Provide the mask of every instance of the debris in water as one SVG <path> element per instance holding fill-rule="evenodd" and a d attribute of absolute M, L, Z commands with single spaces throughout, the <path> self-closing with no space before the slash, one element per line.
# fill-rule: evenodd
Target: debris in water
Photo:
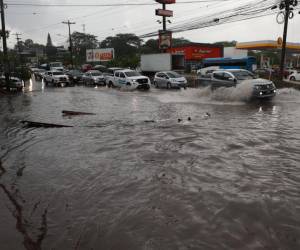
<path fill-rule="evenodd" d="M 0 178 L 6 171 L 5 169 L 2 165 L 2 163 L 0 159 Z"/>
<path fill-rule="evenodd" d="M 155 123 L 155 121 L 153 120 L 146 120 L 143 122 L 148 123 Z"/>
<path fill-rule="evenodd" d="M 83 112 L 73 111 L 64 110 L 62 111 L 63 115 L 68 116 L 72 116 L 87 115 L 97 115 L 94 113 Z"/>
<path fill-rule="evenodd" d="M 21 121 L 21 123 L 25 124 L 26 127 L 37 128 L 63 128 L 72 127 L 74 126 L 65 125 L 55 124 L 47 123 L 35 122 L 24 120 L 25 121 Z"/>
<path fill-rule="evenodd" d="M 23 170 L 25 169 L 25 165 L 24 167 L 19 168 L 17 172 L 17 176 L 21 177 L 22 175 L 23 177 Z"/>
<path fill-rule="evenodd" d="M 211 114 L 207 112 L 206 113 L 204 116 L 205 119 L 211 118 Z"/>
<path fill-rule="evenodd" d="M 191 117 L 188 117 L 188 121 L 191 121 L 192 120 Z"/>
<path fill-rule="evenodd" d="M 182 122 L 182 119 L 179 118 L 178 121 L 178 123 Z"/>

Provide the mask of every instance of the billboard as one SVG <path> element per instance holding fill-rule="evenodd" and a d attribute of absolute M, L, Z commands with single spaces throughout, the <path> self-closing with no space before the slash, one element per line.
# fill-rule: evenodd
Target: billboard
<path fill-rule="evenodd" d="M 159 33 L 159 48 L 162 49 L 166 49 L 171 48 L 172 44 L 172 32 L 170 31 L 166 31 L 160 30 Z"/>
<path fill-rule="evenodd" d="M 86 61 L 89 62 L 99 62 L 110 61 L 114 59 L 114 49 L 112 48 L 107 48 L 103 49 L 90 49 L 86 50 Z"/>

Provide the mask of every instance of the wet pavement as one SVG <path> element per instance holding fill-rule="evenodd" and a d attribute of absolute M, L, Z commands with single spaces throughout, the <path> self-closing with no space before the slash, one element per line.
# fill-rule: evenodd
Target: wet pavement
<path fill-rule="evenodd" d="M 148 92 L 126 92 L 105 88 L 43 88 L 40 82 L 30 84 L 25 94 L 9 96 L 0 96 L 0 158 L 0 250 L 38 249 L 61 250 L 74 249 L 149 250 L 272 249 L 285 250 L 300 249 L 300 92 L 293 89 L 280 89 L 278 96 L 270 103 L 250 103 L 241 101 L 240 93 L 233 90 L 220 90 L 213 94 L 207 89 L 192 89 L 171 91 L 152 89 Z M 72 128 L 28 128 L 19 122 L 23 120 L 70 125 Z M 73 116 L 63 116 L 62 110 L 91 112 L 97 115 Z"/>

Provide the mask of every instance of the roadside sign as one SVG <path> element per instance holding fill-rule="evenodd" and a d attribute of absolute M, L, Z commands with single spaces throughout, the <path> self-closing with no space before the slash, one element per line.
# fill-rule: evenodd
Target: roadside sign
<path fill-rule="evenodd" d="M 161 4 L 175 4 L 176 2 L 176 0 L 154 0 L 157 2 Z"/>
<path fill-rule="evenodd" d="M 160 9 L 156 9 L 156 15 L 159 16 L 169 17 L 173 17 L 173 11 L 169 10 Z"/>
<path fill-rule="evenodd" d="M 166 31 L 160 30 L 159 33 L 159 48 L 162 49 L 166 49 L 171 48 L 172 42 L 172 32 L 170 31 Z"/>
<path fill-rule="evenodd" d="M 90 49 L 86 50 L 86 61 L 89 62 L 99 62 L 110 61 L 114 59 L 114 49 L 112 48 L 108 48 L 104 49 Z"/>

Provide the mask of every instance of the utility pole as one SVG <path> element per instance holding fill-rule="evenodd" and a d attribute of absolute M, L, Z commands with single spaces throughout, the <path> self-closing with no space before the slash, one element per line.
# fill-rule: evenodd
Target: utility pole
<path fill-rule="evenodd" d="M 21 65 L 23 62 L 22 63 L 21 49 L 20 44 L 21 38 L 19 36 L 23 34 L 18 33 L 14 33 L 16 34 L 12 34 L 16 36 L 18 50 L 19 58 Z"/>
<path fill-rule="evenodd" d="M 6 35 L 5 20 L 5 13 L 4 11 L 5 7 L 3 1 L 4 0 L 0 0 L 0 6 L 1 16 L 2 30 L 2 34 L 3 48 L 3 52 L 4 60 L 3 58 L 4 66 L 4 71 L 7 88 L 9 87 L 9 73 L 10 75 L 9 68 L 8 52 L 7 49 L 7 43 L 6 39 L 7 39 Z"/>
<path fill-rule="evenodd" d="M 74 67 L 73 52 L 73 47 L 71 35 L 71 27 L 69 27 L 73 24 L 77 24 L 75 22 L 71 22 L 68 20 L 67 22 L 65 21 L 61 23 L 66 24 L 68 25 L 69 33 L 69 49 L 71 57 L 72 70 Z"/>
<path fill-rule="evenodd" d="M 280 71 L 280 75 L 282 81 L 284 77 L 284 70 L 286 54 L 286 47 L 287 35 L 288 25 L 290 9 L 290 2 L 289 0 L 285 0 L 285 6 L 284 21 L 284 25 L 283 40 L 282 47 L 281 58 Z"/>
<path fill-rule="evenodd" d="M 284 16 L 284 28 L 283 35 L 282 50 L 281 55 L 280 74 L 281 80 L 283 80 L 284 76 L 284 71 L 286 55 L 287 34 L 288 30 L 288 23 L 290 18 L 291 20 L 294 16 L 294 8 L 292 7 L 296 7 L 298 5 L 298 1 L 296 0 L 282 0 L 279 6 L 279 7 L 282 11 L 284 8 L 284 11 L 282 12 Z"/>

